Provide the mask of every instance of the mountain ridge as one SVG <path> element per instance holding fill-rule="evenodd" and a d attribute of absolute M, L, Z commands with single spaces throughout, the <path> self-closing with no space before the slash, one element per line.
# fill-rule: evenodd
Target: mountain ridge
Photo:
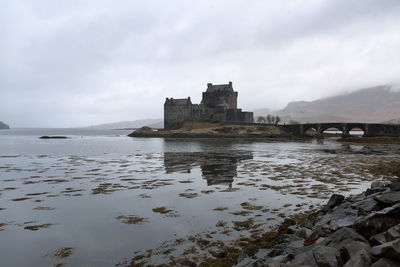
<path fill-rule="evenodd" d="M 83 127 L 81 128 L 90 129 L 102 130 L 117 129 L 139 128 L 140 128 L 144 126 L 148 126 L 152 128 L 163 128 L 163 119 L 158 118 L 154 119 L 144 119 L 132 121 L 123 121 L 119 122 L 107 123 Z"/>
<path fill-rule="evenodd" d="M 400 118 L 400 92 L 396 86 L 392 85 L 379 85 L 381 86 L 370 87 L 339 95 L 310 101 L 296 101 L 288 103 L 286 107 L 281 110 L 271 113 L 279 116 L 285 121 L 293 120 L 301 122 L 330 122 L 334 121 L 341 122 L 367 122 L 371 123 L 390 122 L 398 121 Z"/>

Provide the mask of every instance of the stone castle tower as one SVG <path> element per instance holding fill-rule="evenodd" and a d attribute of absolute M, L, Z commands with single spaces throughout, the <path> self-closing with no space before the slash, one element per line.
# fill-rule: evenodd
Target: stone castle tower
<path fill-rule="evenodd" d="M 202 93 L 202 100 L 200 104 L 192 104 L 190 97 L 181 99 L 166 98 L 164 105 L 164 129 L 170 129 L 179 128 L 185 122 L 194 121 L 232 123 L 253 123 L 253 112 L 244 112 L 240 109 L 237 108 L 237 101 L 238 93 L 233 90 L 232 81 L 227 84 L 214 85 L 208 82 L 206 91 Z"/>

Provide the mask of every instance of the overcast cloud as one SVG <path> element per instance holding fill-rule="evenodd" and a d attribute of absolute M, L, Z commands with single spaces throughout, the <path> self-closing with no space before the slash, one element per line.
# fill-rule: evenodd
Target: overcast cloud
<path fill-rule="evenodd" d="M 5 0 L 0 2 L 0 119 L 14 127 L 67 127 L 119 121 L 162 117 L 165 97 L 191 97 L 195 102 L 199 102 L 207 82 L 222 83 L 233 81 L 235 90 L 239 91 L 239 106 L 247 110 L 262 108 L 282 108 L 289 102 L 295 100 L 311 100 L 365 87 L 400 82 L 400 0 L 316 0 L 256 1 L 214 0 L 210 1 L 170 0 L 146 1 L 120 0 L 67 0 L 39 0 L 31 1 Z"/>

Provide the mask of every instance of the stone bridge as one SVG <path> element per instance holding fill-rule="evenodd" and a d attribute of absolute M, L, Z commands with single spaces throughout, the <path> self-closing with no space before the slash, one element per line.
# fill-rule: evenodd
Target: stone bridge
<path fill-rule="evenodd" d="M 331 128 L 336 129 L 342 132 L 342 136 L 346 137 L 350 136 L 350 131 L 357 129 L 361 129 L 364 133 L 364 137 L 388 136 L 395 137 L 400 137 L 400 125 L 387 124 L 371 123 L 308 123 L 304 124 L 280 125 L 282 130 L 290 134 L 298 136 L 302 136 L 306 135 L 306 131 L 312 129 L 316 131 L 318 136 L 322 136 L 324 131 Z"/>

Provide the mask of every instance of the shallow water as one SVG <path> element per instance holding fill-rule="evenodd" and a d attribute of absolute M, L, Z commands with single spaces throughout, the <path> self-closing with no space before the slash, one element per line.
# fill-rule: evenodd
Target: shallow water
<path fill-rule="evenodd" d="M 45 266 L 58 263 L 67 263 L 73 266 L 108 266 L 121 263 L 148 249 L 154 249 L 147 256 L 146 260 L 153 263 L 164 263 L 170 255 L 179 256 L 185 248 L 200 246 L 192 237 L 228 242 L 255 229 L 264 230 L 275 225 L 287 215 L 314 207 L 324 202 L 334 192 L 347 195 L 362 192 L 374 177 L 367 172 L 368 167 L 378 161 L 389 159 L 399 154 L 400 146 L 392 145 L 353 145 L 337 143 L 333 140 L 300 142 L 276 142 L 202 139 L 198 140 L 174 140 L 131 138 L 125 136 L 129 131 L 112 130 L 104 131 L 73 129 L 14 129 L 0 132 L 0 252 L 1 266 Z M 235 222 L 251 218 L 257 225 L 252 229 L 237 229 Z M 65 135 L 70 138 L 63 140 L 39 140 L 40 135 Z M 60 255 L 56 250 L 70 247 L 69 253 Z M 161 213 L 152 209 L 163 207 L 171 212 Z"/>

